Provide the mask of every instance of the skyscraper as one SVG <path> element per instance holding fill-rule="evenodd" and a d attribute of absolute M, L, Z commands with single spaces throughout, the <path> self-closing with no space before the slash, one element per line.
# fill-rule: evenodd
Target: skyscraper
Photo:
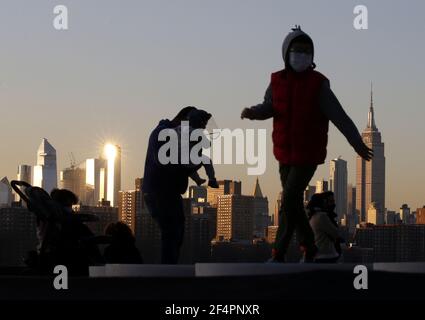
<path fill-rule="evenodd" d="M 385 214 L 385 224 L 390 225 L 398 224 L 401 222 L 400 218 L 400 214 L 395 212 L 396 211 L 387 210 Z"/>
<path fill-rule="evenodd" d="M 253 214 L 253 196 L 248 196 L 233 194 L 224 195 L 218 196 L 217 223 L 217 238 L 221 240 L 252 240 L 254 231 Z"/>
<path fill-rule="evenodd" d="M 57 172 L 56 155 L 56 151 L 54 147 L 50 144 L 46 138 L 43 138 L 37 152 L 37 164 L 34 168 L 33 177 L 33 185 L 40 187 L 44 189 L 49 193 L 55 188 L 57 188 Z"/>
<path fill-rule="evenodd" d="M 32 184 L 32 167 L 29 165 L 20 165 L 18 166 L 17 179 L 18 181 L 22 181 Z M 15 201 L 19 201 L 20 199 L 19 195 L 17 194 L 15 194 Z"/>
<path fill-rule="evenodd" d="M 24 181 L 30 184 L 32 183 L 32 179 L 31 172 L 32 174 L 32 169 L 30 165 L 20 165 L 18 166 L 17 179 L 19 181 Z"/>
<path fill-rule="evenodd" d="M 10 185 L 8 180 L 7 177 L 4 177 L 4 178 L 0 180 L 0 207 L 10 207 L 13 199 L 11 186 Z"/>
<path fill-rule="evenodd" d="M 357 224 L 359 223 L 359 219 L 358 214 L 356 208 L 356 187 L 351 184 L 349 184 L 347 188 L 347 215 L 346 224 L 349 229 L 349 232 L 352 233 L 354 232 Z"/>
<path fill-rule="evenodd" d="M 380 207 L 379 209 L 378 206 L 375 202 L 373 202 L 369 204 L 369 205 L 366 218 L 367 218 L 366 222 L 371 224 L 378 225 L 383 225 L 385 220 L 384 212 L 380 211 Z"/>
<path fill-rule="evenodd" d="M 128 191 L 119 191 L 118 205 L 119 215 L 119 220 L 125 223 L 129 226 L 133 233 L 135 233 L 136 225 L 136 216 L 137 212 L 136 211 L 140 208 L 137 208 L 136 203 L 136 193 L 140 191 L 133 190 Z"/>
<path fill-rule="evenodd" d="M 60 173 L 59 183 L 61 188 L 64 188 L 72 191 L 78 196 L 81 204 L 88 206 L 96 206 L 104 200 L 106 201 L 106 193 L 105 189 L 106 181 L 106 160 L 102 159 L 93 159 L 87 159 L 78 165 L 71 165 L 71 167 L 63 169 Z"/>
<path fill-rule="evenodd" d="M 102 153 L 99 158 L 93 158 L 87 159 L 78 165 L 71 165 L 71 167 L 65 169 L 60 172 L 60 183 L 61 187 L 71 190 L 78 195 L 82 204 L 91 206 L 95 206 L 105 201 L 109 202 L 111 206 L 118 207 L 118 197 L 121 186 L 121 150 L 119 146 L 110 144 L 106 144 L 103 148 Z"/>
<path fill-rule="evenodd" d="M 336 212 L 338 216 L 338 223 L 347 215 L 347 162 L 340 157 L 330 161 L 330 178 L 329 182 L 330 186 L 330 191 L 334 192 L 334 196 L 336 205 Z"/>
<path fill-rule="evenodd" d="M 416 211 L 416 224 L 425 224 L 425 206 L 421 207 L 423 208 L 418 208 Z"/>
<path fill-rule="evenodd" d="M 371 94 L 370 107 L 368 115 L 368 121 L 366 129 L 363 131 L 362 136 L 364 143 L 373 150 L 374 155 L 371 161 L 366 161 L 359 156 L 357 156 L 356 167 L 356 207 L 359 212 L 361 221 L 366 221 L 367 219 L 366 215 L 369 205 L 373 202 L 375 202 L 377 208 L 383 215 L 385 210 L 385 167 L 384 144 L 381 140 L 381 134 L 375 124 L 373 101 L 373 93 L 371 89 Z"/>
<path fill-rule="evenodd" d="M 253 194 L 253 200 L 254 229 L 254 233 L 257 237 L 261 238 L 265 238 L 266 234 L 266 230 L 270 223 L 270 219 L 268 207 L 268 201 L 267 197 L 264 197 L 262 193 L 258 177 L 256 183 Z"/>
<path fill-rule="evenodd" d="M 187 193 L 188 198 L 191 199 L 193 203 L 199 204 L 206 203 L 207 201 L 207 188 L 203 186 L 189 186 Z"/>
<path fill-rule="evenodd" d="M 105 187 L 106 195 L 105 199 L 111 202 L 111 206 L 117 206 L 118 198 L 118 194 L 121 188 L 121 150 L 120 146 L 111 144 L 105 144 L 103 156 L 106 161 L 106 185 Z"/>
<path fill-rule="evenodd" d="M 347 187 L 347 213 L 350 215 L 356 215 L 356 187 L 351 184 L 350 183 Z"/>
<path fill-rule="evenodd" d="M 282 191 L 280 191 L 275 204 L 273 219 L 273 224 L 274 226 L 278 226 L 279 224 L 279 215 L 280 209 L 282 205 Z"/>
<path fill-rule="evenodd" d="M 222 180 L 218 181 L 219 187 L 220 188 L 214 188 L 208 187 L 207 192 L 207 200 L 210 205 L 216 207 L 218 203 L 218 196 L 232 194 L 241 195 L 241 181 Z"/>
<path fill-rule="evenodd" d="M 329 190 L 329 183 L 323 179 L 322 180 L 318 180 L 316 183 L 316 193 L 320 193 L 325 192 Z"/>
<path fill-rule="evenodd" d="M 400 218 L 403 224 L 408 224 L 410 223 L 411 215 L 411 211 L 407 204 L 403 204 L 400 209 Z"/>
<path fill-rule="evenodd" d="M 119 219 L 130 227 L 134 234 L 137 238 L 141 236 L 143 226 L 142 225 L 143 215 L 148 215 L 147 208 L 145 207 L 144 198 L 142 193 L 141 188 L 143 182 L 143 178 L 135 178 L 135 190 L 123 191 L 119 191 L 118 201 L 119 215 Z"/>
<path fill-rule="evenodd" d="M 100 202 L 106 200 L 106 160 L 100 159 L 90 158 L 92 159 L 87 159 L 84 163 L 79 166 L 85 169 L 85 184 L 86 194 L 85 198 L 88 205 L 95 206 Z"/>
<path fill-rule="evenodd" d="M 205 206 L 202 202 L 202 204 L 192 202 L 192 214 L 195 215 L 204 215 L 208 220 L 208 226 L 209 228 L 208 233 L 209 241 L 213 240 L 216 236 L 217 228 L 217 207 Z"/>
<path fill-rule="evenodd" d="M 71 191 L 75 193 L 79 198 L 80 202 L 86 204 L 91 204 L 86 201 L 86 181 L 85 177 L 86 173 L 84 169 L 79 167 L 72 166 L 60 171 L 59 182 L 60 188 L 66 189 Z"/>

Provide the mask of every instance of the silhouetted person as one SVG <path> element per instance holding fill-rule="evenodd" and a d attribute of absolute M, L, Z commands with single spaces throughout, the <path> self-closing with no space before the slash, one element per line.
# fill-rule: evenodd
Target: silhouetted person
<path fill-rule="evenodd" d="M 71 191 L 66 189 L 58 189 L 56 188 L 51 191 L 50 195 L 52 199 L 62 205 L 63 209 L 69 213 L 73 213 L 72 206 L 78 204 L 79 201 L 78 196 Z"/>
<path fill-rule="evenodd" d="M 178 263 L 180 248 L 183 242 L 185 217 L 184 218 L 183 203 L 181 194 L 185 193 L 188 186 L 188 176 L 193 173 L 193 168 L 188 169 L 187 167 L 177 164 L 161 164 L 158 158 L 158 151 L 165 142 L 158 139 L 161 130 L 168 129 L 174 129 L 181 124 L 181 121 L 187 121 L 189 112 L 196 109 L 195 107 L 185 107 L 171 120 L 165 119 L 160 121 L 158 125 L 152 132 L 149 138 L 149 142 L 145 161 L 144 176 L 142 190 L 144 194 L 144 198 L 149 211 L 152 216 L 157 222 L 161 231 L 161 263 L 166 264 L 174 264 Z"/>
<path fill-rule="evenodd" d="M 68 190 L 64 189 L 58 189 L 54 188 L 50 193 L 50 197 L 54 202 L 55 205 L 52 205 L 46 209 L 50 209 L 49 218 L 44 220 L 38 220 L 37 225 L 37 236 L 39 243 L 40 248 L 43 244 L 43 242 L 50 241 L 50 237 L 53 237 L 53 234 L 46 234 L 47 228 L 52 226 L 48 224 L 57 223 L 63 224 L 62 223 L 69 220 L 73 211 L 72 210 L 72 206 L 78 203 L 78 197 L 72 192 Z"/>
<path fill-rule="evenodd" d="M 283 193 L 279 217 L 279 225 L 272 253 L 272 261 L 283 261 L 295 229 L 300 239 L 300 244 L 307 262 L 312 261 L 317 249 L 314 244 L 314 236 L 303 207 L 303 192 L 313 176 L 318 165 L 324 163 L 326 156 L 327 139 L 329 120 L 340 130 L 358 154 L 366 160 L 370 160 L 372 156 L 372 150 L 365 145 L 355 125 L 345 112 L 330 88 L 329 80 L 322 74 L 314 70 L 316 66 L 313 60 L 314 48 L 312 39 L 297 26 L 285 39 L 282 48 L 282 53 L 286 68 L 271 75 L 271 82 L 265 93 L 264 102 L 250 108 L 246 108 L 242 111 L 241 118 L 261 120 L 273 118 L 273 134 L 274 154 L 280 165 L 280 174 Z"/>
<path fill-rule="evenodd" d="M 338 215 L 335 211 L 336 205 L 334 193 L 331 191 L 327 191 L 322 193 L 324 198 L 323 200 L 324 204 L 323 207 L 327 214 L 332 224 L 338 228 L 339 228 L 338 221 Z M 338 253 L 340 257 L 342 254 L 341 244 L 346 242 L 346 240 L 341 237 L 336 238 L 335 247 Z"/>
<path fill-rule="evenodd" d="M 100 252 L 96 243 L 93 242 L 94 235 L 87 225 L 80 220 L 78 214 L 73 213 L 72 206 L 78 203 L 78 197 L 71 191 L 64 189 L 53 189 L 50 195 L 53 201 L 57 202 L 63 214 L 58 222 L 58 229 L 48 228 L 45 235 L 46 241 L 53 241 L 49 244 L 56 248 L 55 253 L 50 263 L 54 265 L 62 264 L 68 267 L 68 270 L 71 275 L 88 275 L 88 266 L 94 264 L 103 262 Z M 48 232 L 57 233 L 50 238 Z"/>
<path fill-rule="evenodd" d="M 314 261 L 318 263 L 336 263 L 341 254 L 340 250 L 338 251 L 340 238 L 338 226 L 334 212 L 335 204 L 333 192 L 326 192 L 324 193 L 314 194 L 308 204 L 307 209 L 309 218 L 309 222 L 314 234 L 315 244 L 318 249 Z"/>
<path fill-rule="evenodd" d="M 135 245 L 135 238 L 131 230 L 125 223 L 121 222 L 115 222 L 108 225 L 105 230 L 105 235 L 110 237 L 111 241 L 109 245 L 105 248 L 104 255 L 105 263 L 134 264 L 142 264 L 143 262 L 142 256 L 141 256 L 139 251 Z"/>

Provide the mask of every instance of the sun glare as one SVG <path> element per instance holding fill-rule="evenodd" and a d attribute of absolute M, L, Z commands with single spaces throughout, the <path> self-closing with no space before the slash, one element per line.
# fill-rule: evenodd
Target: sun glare
<path fill-rule="evenodd" d="M 113 159 L 115 158 L 117 154 L 117 150 L 116 146 L 113 145 L 109 143 L 105 145 L 104 149 L 104 153 L 105 157 L 109 160 L 109 159 Z"/>

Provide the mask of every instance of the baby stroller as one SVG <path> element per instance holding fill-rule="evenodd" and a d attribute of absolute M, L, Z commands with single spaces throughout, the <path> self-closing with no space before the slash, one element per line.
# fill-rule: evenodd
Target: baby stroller
<path fill-rule="evenodd" d="M 36 250 L 31 252 L 26 260 L 27 265 L 41 274 L 52 274 L 53 270 L 56 265 L 65 265 L 68 269 L 68 274 L 80 276 L 88 275 L 88 269 L 89 265 L 101 264 L 103 261 L 102 256 L 97 245 L 98 240 L 84 222 L 99 220 L 96 216 L 89 214 L 74 214 L 69 212 L 58 202 L 52 199 L 50 195 L 42 188 L 33 186 L 23 181 L 11 181 L 11 186 L 25 203 L 29 211 L 35 214 L 37 225 L 37 232 L 38 244 Z"/>

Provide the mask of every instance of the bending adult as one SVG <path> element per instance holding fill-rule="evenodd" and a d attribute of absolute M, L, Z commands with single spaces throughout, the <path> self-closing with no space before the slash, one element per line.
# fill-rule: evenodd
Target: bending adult
<path fill-rule="evenodd" d="M 174 164 L 163 165 L 158 158 L 158 153 L 162 145 L 167 142 L 159 141 L 159 135 L 162 130 L 176 128 L 183 121 L 188 120 L 188 114 L 197 108 L 189 106 L 182 109 L 172 120 L 166 119 L 161 120 L 157 126 L 150 134 L 145 164 L 142 191 L 144 195 L 145 202 L 151 215 L 157 222 L 161 231 L 161 264 L 178 264 L 180 249 L 183 242 L 185 220 L 183 207 L 182 194 L 187 191 L 188 183 L 188 178 L 191 172 L 188 168 L 182 165 Z"/>

